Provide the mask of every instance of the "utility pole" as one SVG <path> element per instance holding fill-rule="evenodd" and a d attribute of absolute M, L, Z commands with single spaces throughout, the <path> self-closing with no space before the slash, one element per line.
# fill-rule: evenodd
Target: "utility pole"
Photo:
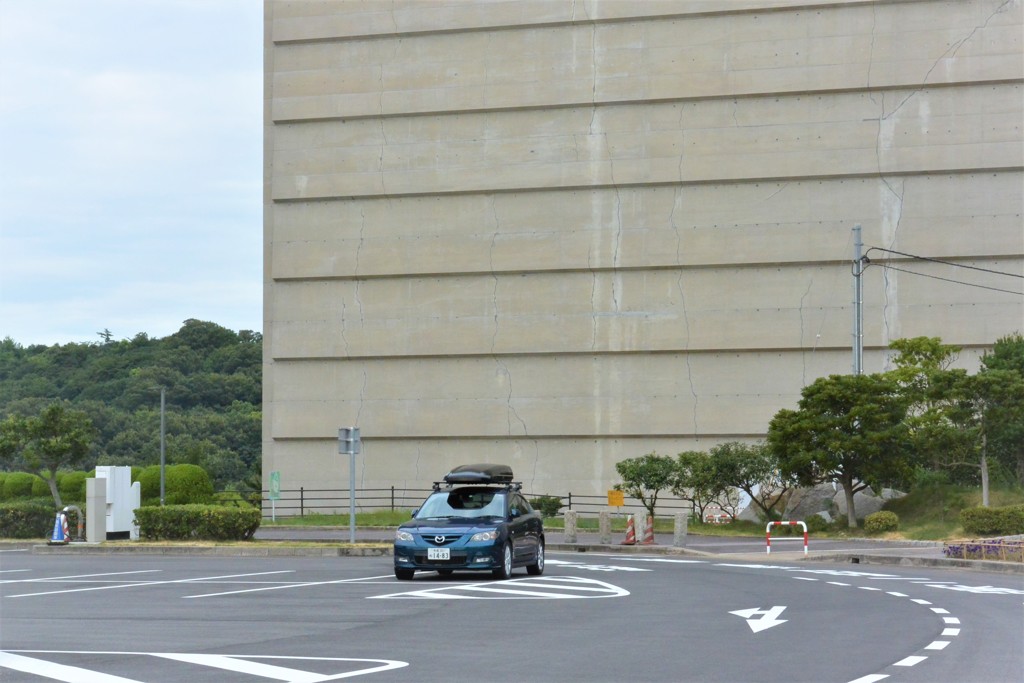
<path fill-rule="evenodd" d="M 161 394 L 160 413 L 160 504 L 162 507 L 165 503 L 165 435 L 166 431 L 165 426 L 165 387 L 161 386 L 160 390 Z"/>
<path fill-rule="evenodd" d="M 852 265 L 852 273 L 854 277 L 854 308 L 852 348 L 853 352 L 853 375 L 863 375 L 863 273 L 866 265 L 863 255 L 862 229 L 860 224 L 856 224 L 853 229 L 854 237 L 854 259 Z"/>

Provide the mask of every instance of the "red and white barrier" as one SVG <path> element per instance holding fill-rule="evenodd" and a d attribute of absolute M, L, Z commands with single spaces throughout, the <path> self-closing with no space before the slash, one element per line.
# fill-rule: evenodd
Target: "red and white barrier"
<path fill-rule="evenodd" d="M 770 555 L 771 549 L 771 530 L 773 526 L 794 526 L 798 525 L 802 527 L 803 531 L 803 551 L 806 556 L 808 553 L 808 531 L 806 523 L 802 521 L 776 521 L 769 522 L 766 528 L 766 553 Z M 801 540 L 799 539 L 776 539 L 779 540 Z"/>

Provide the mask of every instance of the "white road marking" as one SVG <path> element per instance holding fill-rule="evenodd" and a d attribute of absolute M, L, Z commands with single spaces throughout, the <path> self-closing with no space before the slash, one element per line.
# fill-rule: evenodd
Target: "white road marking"
<path fill-rule="evenodd" d="M 879 681 L 883 680 L 889 677 L 888 675 L 884 674 L 874 674 L 862 677 L 849 682 L 850 683 L 875 683 Z"/>
<path fill-rule="evenodd" d="M 913 666 L 928 659 L 924 656 L 910 656 L 893 664 L 893 666 L 902 666 L 906 667 Z"/>
<path fill-rule="evenodd" d="M 926 650 L 942 650 L 950 644 L 950 641 L 934 641 L 928 645 L 923 648 Z"/>
<path fill-rule="evenodd" d="M 8 652 L 0 652 L 0 668 L 8 669 L 36 675 L 67 683 L 80 683 L 85 680 L 94 683 L 142 683 L 136 680 L 104 674 L 76 667 L 68 666 L 15 654 Z"/>
<path fill-rule="evenodd" d="M 294 570 L 279 570 L 281 571 L 263 572 L 206 577 L 161 581 L 144 581 L 127 584 L 119 583 L 111 585 L 97 586 L 32 593 L 28 593 L 6 596 L 10 598 L 35 597 L 50 595 L 55 595 L 71 593 L 122 588 L 132 588 L 157 585 L 166 585 L 182 583 L 190 583 L 222 579 L 288 573 L 293 573 Z"/>
<path fill-rule="evenodd" d="M 221 592 L 183 596 L 183 598 L 189 599 L 215 597 L 256 592 L 314 586 L 328 585 L 348 583 L 367 582 L 373 581 L 384 578 L 391 578 L 392 574 L 379 576 L 316 582 L 292 583 L 275 585 Z"/>
<path fill-rule="evenodd" d="M 213 668 L 293 683 L 323 683 L 373 673 L 407 667 L 408 663 L 403 661 L 379 659 L 324 657 L 306 657 L 228 654 L 218 655 L 183 653 L 165 653 L 109 651 L 16 650 L 0 652 L 0 667 L 30 673 L 68 683 L 80 683 L 85 680 L 91 683 L 143 683 L 136 680 L 111 675 L 87 669 L 62 665 L 13 653 L 81 655 L 99 655 L 132 657 L 143 656 L 161 658 L 209 668 Z M 331 674 L 324 674 L 263 663 L 254 660 L 271 660 L 296 662 L 309 661 L 323 662 L 368 663 L 374 666 Z"/>
<path fill-rule="evenodd" d="M 0 584 L 15 583 L 55 583 L 65 581 L 78 581 L 97 577 L 120 576 L 148 573 L 157 573 L 163 570 L 137 570 L 135 571 L 116 572 L 48 577 L 44 577 L 24 579 L 0 580 Z M 29 570 L 19 570 L 22 571 L 31 571 Z"/>
<path fill-rule="evenodd" d="M 408 598 L 431 599 L 578 599 L 620 597 L 626 596 L 630 593 L 622 588 L 599 580 L 580 577 L 537 577 L 484 583 L 454 584 L 447 584 L 443 586 L 368 597 L 372 599 Z"/>

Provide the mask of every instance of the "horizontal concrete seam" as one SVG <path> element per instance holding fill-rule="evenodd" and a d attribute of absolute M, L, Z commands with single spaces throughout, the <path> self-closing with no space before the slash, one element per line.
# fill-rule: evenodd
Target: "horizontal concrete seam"
<path fill-rule="evenodd" d="M 310 38 L 273 39 L 273 22 L 295 18 L 289 17 L 272 20 L 271 41 L 276 46 L 315 44 L 366 41 L 378 41 L 427 36 L 542 29 L 548 28 L 635 23 L 749 14 L 779 14 L 789 12 L 836 9 L 855 7 L 869 7 L 874 4 L 910 4 L 932 2 L 936 0 L 884 0 L 848 0 L 844 2 L 809 2 L 801 5 L 756 7 L 710 10 L 699 10 L 649 15 L 634 15 L 618 17 L 569 19 L 517 24 L 492 24 L 445 29 L 429 29 L 356 34 Z"/>
<path fill-rule="evenodd" d="M 959 168 L 935 170 L 912 169 L 880 172 L 874 171 L 858 173 L 752 177 L 742 178 L 712 178 L 682 181 L 625 182 L 614 184 L 606 183 L 586 185 L 546 186 L 527 186 L 504 188 L 489 188 L 469 190 L 427 191 L 384 194 L 325 195 L 300 197 L 270 197 L 271 204 L 293 204 L 328 201 L 379 200 L 383 201 L 405 198 L 527 193 L 556 193 L 604 190 L 611 191 L 635 188 L 665 188 L 694 187 L 712 185 L 738 185 L 762 183 L 780 183 L 855 180 L 875 180 L 881 177 L 922 177 L 952 175 L 966 175 L 984 173 L 1024 173 L 1024 165 Z"/>
<path fill-rule="evenodd" d="M 466 360 L 492 360 L 496 357 L 536 358 L 543 357 L 569 358 L 574 357 L 612 357 L 678 355 L 705 355 L 772 354 L 818 352 L 849 352 L 850 346 L 818 346 L 809 347 L 731 347 L 727 349 L 715 348 L 687 348 L 604 350 L 552 351 L 523 351 L 490 353 L 430 354 L 343 356 L 332 355 L 316 356 L 273 356 L 269 359 L 275 363 L 338 362 L 395 362 L 433 360 L 457 361 Z M 992 346 L 979 343 L 965 343 L 958 345 L 962 349 L 987 350 Z M 890 346 L 880 345 L 865 345 L 865 350 L 887 351 Z"/>
<path fill-rule="evenodd" d="M 520 269 L 477 271 L 435 271 L 346 275 L 288 276 L 270 276 L 274 283 L 315 283 L 345 281 L 357 281 L 464 278 L 468 277 L 491 278 L 495 276 L 550 275 L 592 275 L 598 273 L 610 274 L 721 270 L 751 270 L 769 268 L 809 268 L 848 265 L 849 259 L 825 259 L 827 260 L 804 261 L 722 262 L 717 263 L 616 266 L 585 268 Z M 930 255 L 927 260 L 943 260 L 951 263 L 981 261 L 1012 261 L 1024 258 L 1024 252 L 1018 253 L 996 254 L 950 255 L 946 254 Z M 893 263 L 912 263 L 923 259 L 905 256 L 872 259 L 871 263 L 878 265 Z M 728 226 L 720 229 L 728 230 Z"/>
<path fill-rule="evenodd" d="M 298 125 L 338 121 L 345 122 L 422 118 L 436 118 L 482 114 L 532 112 L 571 109 L 583 109 L 673 104 L 779 98 L 796 99 L 808 97 L 865 93 L 878 93 L 905 90 L 911 91 L 1004 85 L 1019 85 L 1024 83 L 1024 77 L 985 80 L 938 82 L 922 85 L 918 82 L 869 87 L 851 87 L 824 89 L 761 91 L 757 92 L 637 99 L 603 100 L 594 101 L 584 100 L 572 102 L 530 105 L 485 107 L 462 109 L 441 109 L 405 112 L 381 113 L 294 118 L 272 118 L 271 123 L 275 125 Z M 272 101 L 285 101 L 292 98 L 271 96 Z M 377 93 L 367 91 L 368 95 Z"/>

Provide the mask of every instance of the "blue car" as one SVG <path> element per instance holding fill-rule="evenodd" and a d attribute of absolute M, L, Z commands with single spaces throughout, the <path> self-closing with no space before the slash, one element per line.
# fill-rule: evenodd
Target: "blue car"
<path fill-rule="evenodd" d="M 456 570 L 489 571 L 496 579 L 508 579 L 515 567 L 525 567 L 530 575 L 543 574 L 545 545 L 542 519 L 521 493 L 521 484 L 513 481 L 512 469 L 504 465 L 481 464 L 456 467 L 444 477 L 444 482 L 434 482 L 434 491 L 413 514 L 413 518 L 397 528 L 394 545 L 394 566 L 396 579 L 411 580 L 416 571 L 434 571 L 447 576 Z"/>

